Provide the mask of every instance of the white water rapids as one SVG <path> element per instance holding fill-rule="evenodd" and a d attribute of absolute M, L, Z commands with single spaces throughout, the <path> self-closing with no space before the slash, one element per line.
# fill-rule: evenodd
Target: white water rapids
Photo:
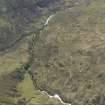
<path fill-rule="evenodd" d="M 58 94 L 51 95 L 49 94 L 45 91 L 43 91 L 39 90 L 39 92 L 43 93 L 42 94 L 46 95 L 50 98 L 54 98 L 59 100 L 62 104 L 67 105 L 72 105 L 69 103 L 67 103 L 62 100 Z"/>
<path fill-rule="evenodd" d="M 47 19 L 44 25 L 45 26 L 47 26 L 49 22 L 55 15 L 50 15 Z"/>

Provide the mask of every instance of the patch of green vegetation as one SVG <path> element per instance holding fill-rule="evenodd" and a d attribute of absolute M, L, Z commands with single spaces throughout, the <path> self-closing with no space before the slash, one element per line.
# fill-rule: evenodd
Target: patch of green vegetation
<path fill-rule="evenodd" d="M 14 71 L 7 74 L 5 72 L 5 75 L 0 76 L 0 105 L 15 105 L 17 101 L 18 98 L 21 97 L 21 94 L 18 92 L 16 87 L 21 80 L 22 80 L 23 74 L 22 72 L 17 69 L 17 70 Z"/>
<path fill-rule="evenodd" d="M 22 94 L 22 98 L 23 96 L 26 100 L 27 105 L 32 105 L 30 104 L 35 105 L 62 105 L 59 100 L 52 98 L 51 99 L 48 95 L 47 97 L 47 94 L 45 94 L 40 91 L 39 91 L 36 89 L 35 88 L 29 74 L 26 74 L 24 80 L 19 84 L 17 88 L 18 88 L 18 91 Z"/>
<path fill-rule="evenodd" d="M 12 26 L 11 25 L 9 22 L 2 18 L 0 18 L 0 27 Z"/>

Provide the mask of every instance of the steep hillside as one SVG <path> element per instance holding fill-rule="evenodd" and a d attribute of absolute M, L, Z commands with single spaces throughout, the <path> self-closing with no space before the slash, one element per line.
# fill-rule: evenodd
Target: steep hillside
<path fill-rule="evenodd" d="M 105 1 L 103 0 L 0 0 L 0 105 L 105 105 L 105 82 L 104 84 L 105 76 L 105 53 L 105 29 Z"/>
<path fill-rule="evenodd" d="M 42 31 L 41 32 L 39 40 L 34 49 L 34 62 L 31 68 L 33 77 L 33 81 L 37 82 L 36 83 L 35 87 L 41 90 L 45 90 L 50 94 L 59 94 L 62 99 L 66 102 L 68 102 L 72 104 L 73 105 L 104 105 L 105 103 L 105 88 L 104 90 L 105 84 L 104 82 L 105 78 L 105 63 L 104 59 L 105 55 L 104 53 L 105 49 L 105 30 L 104 32 L 105 24 L 105 20 L 104 16 L 105 16 L 104 12 L 105 12 L 104 2 L 96 1 L 95 1 L 87 7 L 83 6 L 79 6 L 75 8 L 57 13 L 54 18 L 50 21 L 47 27 Z"/>

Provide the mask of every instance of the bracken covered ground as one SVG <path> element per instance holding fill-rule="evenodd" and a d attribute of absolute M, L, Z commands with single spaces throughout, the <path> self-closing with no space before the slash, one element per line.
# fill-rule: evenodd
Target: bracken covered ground
<path fill-rule="evenodd" d="M 105 19 L 105 1 L 103 0 L 51 0 L 0 0 L 0 105 L 64 105 L 58 100 L 50 97 L 46 94 L 42 94 L 39 90 L 46 91 L 52 95 L 56 93 L 61 97 L 64 102 L 72 103 L 70 105 L 105 105 L 105 59 L 104 61 L 105 55 Z M 47 18 L 50 14 L 54 14 L 54 16 L 49 22 L 47 26 L 42 27 Z"/>

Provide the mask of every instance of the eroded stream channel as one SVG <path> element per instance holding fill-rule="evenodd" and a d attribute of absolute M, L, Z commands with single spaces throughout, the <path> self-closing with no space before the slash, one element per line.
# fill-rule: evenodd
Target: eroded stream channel
<path fill-rule="evenodd" d="M 34 91 L 38 91 L 39 93 L 48 97 L 51 99 L 55 100 L 59 100 L 57 101 L 61 103 L 60 105 L 72 105 L 69 103 L 67 103 L 62 100 L 64 99 L 60 99 L 62 98 L 58 95 L 60 94 L 55 93 L 52 95 L 46 91 L 44 90 L 40 90 L 38 87 L 36 88 L 37 83 L 36 85 L 33 78 L 33 74 L 32 76 L 30 68 L 31 67 L 34 61 L 33 60 L 33 50 L 36 44 L 39 39 L 40 32 L 45 28 L 46 28 L 46 27 L 51 19 L 55 16 L 54 15 L 50 15 L 47 19 L 45 23 L 41 28 L 37 30 L 35 34 L 33 34 L 33 36 L 31 46 L 31 53 L 30 51 L 31 56 L 28 63 L 24 66 L 24 68 L 26 72 L 24 72 L 25 74 L 23 75 L 29 75 L 28 79 L 29 77 L 33 86 L 29 86 L 28 84 L 28 80 L 25 81 L 27 85 L 26 88 L 29 89 L 27 88 L 31 89 L 29 88 L 34 87 L 33 94 L 34 92 Z M 36 97 L 33 96 L 31 97 L 27 100 L 26 99 L 26 103 L 28 103 L 34 99 Z M 30 90 L 26 90 L 29 91 L 30 93 Z M 36 103 L 34 104 L 36 105 Z M 24 82 L 24 79 L 23 80 Z M 24 89 L 24 86 L 23 87 Z"/>

